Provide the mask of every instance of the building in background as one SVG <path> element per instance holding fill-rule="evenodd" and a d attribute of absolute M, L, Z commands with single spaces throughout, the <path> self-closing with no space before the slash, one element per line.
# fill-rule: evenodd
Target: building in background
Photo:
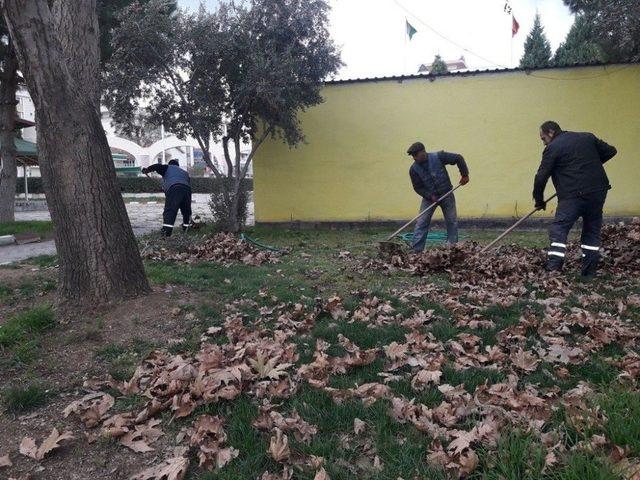
<path fill-rule="evenodd" d="M 214 175 L 204 163 L 202 152 L 196 140 L 190 137 L 183 140 L 159 127 L 150 126 L 137 138 L 129 138 L 118 134 L 109 111 L 102 105 L 101 110 L 101 119 L 113 157 L 116 170 L 119 175 L 139 175 L 142 168 L 158 162 L 165 163 L 173 159 L 177 160 L 181 166 L 196 175 L 209 176 Z M 17 113 L 19 118 L 31 122 L 36 122 L 34 104 L 25 86 L 20 86 L 17 93 Z M 227 171 L 222 143 L 211 142 L 211 152 L 214 162 L 225 176 Z M 29 125 L 22 129 L 22 139 L 35 143 L 37 136 L 37 125 Z M 18 172 L 19 176 L 23 176 L 25 171 L 27 176 L 40 177 L 40 170 L 38 166 L 30 166 L 24 171 Z M 242 166 L 246 160 L 251 149 L 250 145 L 241 145 Z M 253 166 L 249 166 L 248 177 L 253 176 Z M 231 145 L 231 151 L 235 151 Z"/>
<path fill-rule="evenodd" d="M 459 72 L 464 72 L 468 71 L 468 67 L 465 60 L 464 56 L 462 56 L 456 60 L 446 60 L 444 61 L 450 73 Z M 429 74 L 431 70 L 432 63 L 426 63 L 420 65 L 418 69 L 418 74 Z"/>

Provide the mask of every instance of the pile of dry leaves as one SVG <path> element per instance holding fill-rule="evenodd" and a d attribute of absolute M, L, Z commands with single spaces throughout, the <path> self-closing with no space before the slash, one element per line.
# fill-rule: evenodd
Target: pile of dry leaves
<path fill-rule="evenodd" d="M 515 279 L 520 283 L 524 280 L 546 276 L 543 268 L 546 261 L 546 252 L 539 249 L 523 247 L 515 244 L 501 246 L 492 251 L 481 253 L 483 246 L 473 242 L 464 242 L 458 244 L 429 249 L 419 254 L 409 254 L 397 253 L 384 260 L 368 260 L 365 266 L 386 269 L 397 268 L 413 272 L 418 275 L 442 272 L 448 272 L 454 280 L 466 278 L 484 282 L 488 281 L 509 282 Z M 620 275 L 636 275 L 640 273 L 640 219 L 636 218 L 631 222 L 606 225 L 602 231 L 602 272 Z M 580 256 L 580 245 L 570 244 L 568 250 L 566 269 L 575 268 Z"/>
<path fill-rule="evenodd" d="M 266 263 L 277 263 L 280 257 L 279 253 L 266 250 L 262 250 L 234 235 L 229 233 L 219 233 L 212 236 L 207 236 L 199 238 L 188 237 L 183 241 L 173 239 L 167 240 L 157 240 L 143 248 L 142 253 L 144 258 L 152 260 L 167 260 L 191 264 L 201 262 L 213 262 L 225 264 L 240 262 L 248 265 L 257 266 Z"/>

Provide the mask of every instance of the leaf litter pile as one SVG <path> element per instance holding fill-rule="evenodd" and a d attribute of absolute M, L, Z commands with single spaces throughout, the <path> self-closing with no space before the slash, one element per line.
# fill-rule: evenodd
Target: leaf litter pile
<path fill-rule="evenodd" d="M 605 281 L 580 286 L 567 275 L 548 274 L 543 271 L 543 252 L 509 245 L 483 257 L 474 243 L 432 250 L 422 255 L 392 258 L 386 262 L 371 260 L 367 267 L 408 270 L 417 274 L 449 272 L 448 285 L 421 280 L 408 289 L 393 290 L 391 300 L 380 299 L 366 290 L 353 292 L 358 301 L 349 309 L 341 296 L 302 298 L 300 303 L 284 303 L 263 289 L 256 301 L 244 299 L 225 305 L 223 321 L 203 334 L 196 352 L 174 354 L 158 350 L 146 357 L 129 380 L 92 379 L 84 383 L 85 393 L 63 410 L 64 417 L 76 419 L 79 434 L 91 443 L 104 436 L 137 453 L 151 452 L 160 437 L 173 436 L 159 462 L 130 477 L 134 480 L 175 480 L 184 478 L 190 465 L 210 470 L 229 469 L 245 453 L 228 439 L 225 417 L 202 412 L 209 405 L 246 399 L 258 407 L 258 416 L 247 427 L 266 437 L 272 469 L 254 473 L 253 478 L 272 480 L 300 478 L 329 479 L 333 460 L 307 453 L 323 426 L 314 424 L 286 403 L 306 388 L 330 397 L 336 406 L 357 403 L 362 409 L 381 404 L 390 419 L 407 429 L 415 429 L 424 439 L 424 452 L 415 462 L 440 467 L 448 478 L 464 478 L 483 468 L 482 462 L 514 431 L 526 433 L 543 449 L 542 474 L 553 474 L 572 453 L 581 452 L 607 457 L 620 478 L 638 479 L 638 452 L 606 435 L 607 416 L 597 404 L 598 388 L 573 374 L 597 356 L 616 372 L 609 386 L 636 393 L 640 372 L 637 277 L 640 273 L 640 221 L 630 225 L 605 226 L 603 237 Z M 383 478 L 388 458 L 376 447 L 374 425 L 355 417 L 351 429 L 337 433 L 342 451 L 351 453 L 355 461 L 342 464 L 355 478 Z M 400 330 L 405 338 L 365 348 L 338 332 L 333 343 L 313 331 L 327 321 L 333 330 L 347 324 L 370 332 Z M 40 443 L 29 437 L 23 439 L 18 452 L 38 461 L 62 444 L 73 441 L 73 432 L 55 430 Z M 486 380 L 472 387 L 446 380 L 473 371 L 494 372 L 495 381 Z M 345 385 L 338 380 L 375 364 L 381 366 L 370 381 Z M 114 412 L 115 396 L 143 396 L 145 405 L 128 411 Z M 504 322 L 499 315 L 486 313 L 497 308 L 506 310 L 515 305 L 523 306 L 519 319 Z M 435 326 L 445 323 L 455 330 L 447 339 L 437 335 Z M 179 431 L 167 432 L 167 425 L 181 418 Z M 421 403 L 427 392 L 439 400 Z M 425 307 L 425 302 L 442 306 L 442 310 Z M 613 345 L 620 349 L 616 354 L 608 353 Z M 402 445 L 407 439 L 400 434 L 397 441 Z"/>
<path fill-rule="evenodd" d="M 202 262 L 213 262 L 228 265 L 234 263 L 242 263 L 248 265 L 257 266 L 267 263 L 275 263 L 279 261 L 280 253 L 266 250 L 262 250 L 253 245 L 230 233 L 219 233 L 212 236 L 197 237 L 195 240 L 191 237 L 177 235 L 168 239 L 161 239 L 150 241 L 142 250 L 142 254 L 145 259 L 160 261 L 171 261 L 190 264 Z"/>

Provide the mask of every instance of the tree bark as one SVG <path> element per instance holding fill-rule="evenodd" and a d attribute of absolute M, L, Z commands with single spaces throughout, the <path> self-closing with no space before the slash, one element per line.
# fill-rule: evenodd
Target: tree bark
<path fill-rule="evenodd" d="M 65 60 L 74 66 L 71 73 L 83 87 L 99 112 L 100 104 L 100 58 L 99 29 L 96 0 L 73 1 L 69 0 L 54 0 L 51 7 L 52 18 L 56 29 L 57 37 L 60 42 Z M 87 9 L 97 13 L 94 15 L 86 16 Z M 82 22 L 78 22 L 78 18 L 83 18 Z M 92 41 L 95 37 L 99 41 Z"/>
<path fill-rule="evenodd" d="M 89 306 L 147 293 L 149 289 L 139 251 L 116 179 L 115 170 L 107 140 L 101 124 L 94 91 L 98 71 L 93 69 L 94 60 L 86 57 L 97 53 L 98 31 L 92 28 L 96 18 L 95 0 L 56 0 L 62 3 L 55 7 L 56 11 L 74 12 L 73 24 L 65 27 L 82 31 L 84 36 L 70 34 L 60 41 L 56 27 L 66 22 L 55 20 L 46 0 L 3 0 L 4 15 L 16 48 L 20 65 L 35 105 L 38 122 L 38 138 L 39 160 L 45 192 L 54 226 L 55 241 L 60 262 L 60 294 L 65 301 Z M 79 42 L 92 45 L 84 47 Z"/>
<path fill-rule="evenodd" d="M 17 58 L 11 44 L 7 47 L 7 55 L 4 61 L 4 67 L 0 79 L 0 202 L 0 222 L 15 222 L 15 203 L 17 172 L 15 136 L 16 106 L 16 95 L 18 79 L 17 74 Z"/>

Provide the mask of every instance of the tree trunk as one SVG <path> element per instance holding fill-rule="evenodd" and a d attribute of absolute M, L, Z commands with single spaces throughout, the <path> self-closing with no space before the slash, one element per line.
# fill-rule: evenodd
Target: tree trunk
<path fill-rule="evenodd" d="M 15 134 L 17 78 L 17 60 L 14 49 L 9 46 L 7 56 L 4 63 L 4 68 L 0 80 L 0 201 L 0 222 L 15 222 L 15 201 L 17 174 Z"/>
<path fill-rule="evenodd" d="M 231 195 L 231 206 L 229 214 L 229 223 L 231 227 L 231 231 L 234 233 L 238 233 L 242 228 L 241 220 L 238 214 L 240 198 L 239 180 L 236 176 L 233 180 L 233 185 Z"/>
<path fill-rule="evenodd" d="M 98 31 L 89 27 L 95 24 L 95 0 L 56 0 L 64 5 L 56 5 L 56 11 L 64 11 L 65 5 L 74 12 L 73 24 L 65 28 L 78 28 L 85 36 L 69 35 L 63 44 L 56 33 L 56 23 L 46 0 L 4 0 L 4 14 L 17 50 L 20 65 L 35 105 L 38 122 L 38 138 L 39 160 L 45 192 L 54 226 L 55 241 L 60 262 L 60 292 L 64 300 L 85 305 L 93 305 L 145 293 L 149 290 L 138 248 L 118 186 L 110 150 L 100 120 L 93 89 L 97 81 L 94 58 L 87 58 L 88 52 L 98 52 L 97 48 L 79 45 L 75 42 L 98 45 Z"/>
<path fill-rule="evenodd" d="M 100 56 L 99 29 L 96 0 L 84 0 L 80 1 L 64 0 L 53 0 L 51 11 L 57 37 L 60 42 L 65 59 L 74 67 L 71 73 L 84 88 L 88 96 L 99 111 L 100 105 Z M 88 16 L 86 15 L 88 8 L 97 14 Z M 98 38 L 98 41 L 86 40 Z M 83 21 L 77 22 L 81 16 Z"/>

